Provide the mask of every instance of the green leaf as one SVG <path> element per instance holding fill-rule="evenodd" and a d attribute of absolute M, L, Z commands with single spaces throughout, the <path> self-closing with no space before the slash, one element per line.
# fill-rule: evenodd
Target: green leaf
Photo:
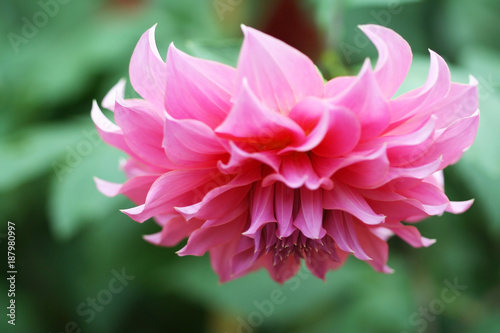
<path fill-rule="evenodd" d="M 83 136 L 83 132 L 90 130 L 90 126 L 82 126 L 82 122 L 69 122 L 67 123 L 59 123 L 44 125 L 28 128 L 18 133 L 9 136 L 0 142 L 0 165 L 2 165 L 2 171 L 0 174 L 0 191 L 6 191 L 15 187 L 22 183 L 34 178 L 51 169 L 52 165 L 58 157 L 66 152 L 69 146 Z"/>
<path fill-rule="evenodd" d="M 213 40 L 209 41 L 197 40 L 186 41 L 185 46 L 187 53 L 193 56 L 205 59 L 216 61 L 235 67 L 237 63 L 239 53 L 242 43 L 240 39 L 224 39 L 220 40 Z"/>
<path fill-rule="evenodd" d="M 73 236 L 85 225 L 93 223 L 102 223 L 109 214 L 114 213 L 120 208 L 124 208 L 129 204 L 124 197 L 108 198 L 103 196 L 96 188 L 92 177 L 96 176 L 110 181 L 119 182 L 123 181 L 124 177 L 118 168 L 118 160 L 125 155 L 117 150 L 104 144 L 99 140 L 84 138 L 70 148 L 65 157 L 58 162 L 50 191 L 49 212 L 50 219 L 52 223 L 51 227 L 56 237 L 65 240 Z"/>

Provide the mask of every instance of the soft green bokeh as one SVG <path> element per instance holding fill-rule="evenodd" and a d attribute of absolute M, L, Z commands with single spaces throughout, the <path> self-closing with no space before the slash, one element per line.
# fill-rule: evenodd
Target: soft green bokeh
<path fill-rule="evenodd" d="M 365 56 L 376 57 L 375 49 L 364 40 L 356 25 L 374 23 L 390 26 L 408 40 L 415 53 L 411 72 L 400 93 L 424 84 L 429 66 L 428 47 L 448 60 L 455 81 L 467 82 L 472 74 L 479 82 L 481 121 L 477 140 L 461 161 L 445 171 L 447 192 L 453 200 L 477 199 L 472 209 L 460 216 L 446 214 L 418 224 L 423 234 L 439 241 L 428 249 L 414 249 L 398 239 L 391 239 L 389 265 L 396 269 L 393 275 L 376 274 L 367 264 L 351 258 L 342 269 L 328 274 L 325 282 L 313 278 L 306 269 L 285 285 L 276 284 L 262 271 L 220 286 L 207 257 L 176 257 L 175 250 L 152 246 L 140 237 L 159 230 L 151 220 L 140 225 L 118 211 L 133 206 L 126 198 L 106 198 L 95 189 L 92 176 L 118 182 L 124 179 L 117 166 L 123 154 L 98 141 L 89 114 L 93 98 L 99 102 L 119 79 L 127 76 L 128 62 L 140 34 L 158 22 L 156 34 L 159 51 L 164 56 L 170 42 L 190 54 L 235 65 L 242 36 L 238 25 L 242 23 L 264 30 L 272 19 L 287 23 L 277 1 L 225 0 L 152 0 L 22 1 L 8 0 L 0 2 L 0 149 L 0 251 L 5 268 L 7 220 L 16 223 L 17 280 L 16 285 L 16 327 L 6 324 L 7 297 L 1 297 L 0 332 L 39 332 L 178 332 L 389 333 L 416 332 L 491 333 L 500 332 L 500 53 L 499 30 L 500 2 L 489 0 L 394 1 L 390 0 L 314 0 L 296 1 L 304 17 L 309 17 L 323 46 L 315 61 L 326 77 L 356 72 Z M 131 277 L 126 286 L 92 316 L 76 310 L 90 298 L 105 294 L 115 273 L 123 270 Z M 53 12 L 36 30 L 28 31 L 25 23 L 43 19 L 44 6 Z M 465 287 L 452 294 L 445 291 L 453 281 Z M 5 279 L 0 279 L 0 294 L 6 295 L 8 287 Z M 12 44 L 13 33 L 25 39 L 18 45 Z M 306 37 L 298 35 L 293 38 L 299 42 Z M 79 328 L 69 329 L 73 321 Z M 135 95 L 130 86 L 127 95 Z"/>

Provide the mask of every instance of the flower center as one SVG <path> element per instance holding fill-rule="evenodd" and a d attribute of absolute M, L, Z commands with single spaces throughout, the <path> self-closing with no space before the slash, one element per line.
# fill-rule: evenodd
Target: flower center
<path fill-rule="evenodd" d="M 335 249 L 335 242 L 331 237 L 327 235 L 321 239 L 310 239 L 304 236 L 300 231 L 296 230 L 289 237 L 281 238 L 275 237 L 275 243 L 266 245 L 266 253 L 273 252 L 274 254 L 273 265 L 275 266 L 288 260 L 292 255 L 297 262 L 304 258 L 308 263 L 315 259 L 316 260 L 325 260 L 340 261 L 340 260 Z"/>

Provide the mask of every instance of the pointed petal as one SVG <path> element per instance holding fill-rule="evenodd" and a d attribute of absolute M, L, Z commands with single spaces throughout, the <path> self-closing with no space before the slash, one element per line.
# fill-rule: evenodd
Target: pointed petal
<path fill-rule="evenodd" d="M 218 162 L 218 167 L 221 172 L 229 174 L 239 173 L 259 167 L 263 164 L 269 166 L 272 170 L 278 171 L 281 163 L 280 159 L 274 151 L 266 151 L 249 153 L 239 148 L 234 142 L 229 141 L 230 159 L 226 164 L 221 161 Z"/>
<path fill-rule="evenodd" d="M 100 192 L 107 196 L 112 197 L 117 195 L 122 194 L 126 196 L 131 199 L 134 203 L 138 204 L 142 204 L 144 203 L 149 190 L 156 179 L 158 179 L 160 175 L 148 175 L 144 176 L 140 176 L 132 178 L 123 184 L 118 184 L 105 181 L 95 177 L 94 179 L 97 187 Z"/>
<path fill-rule="evenodd" d="M 277 237 L 281 238 L 290 236 L 295 229 L 293 225 L 293 217 L 292 217 L 294 201 L 294 190 L 286 186 L 282 182 L 278 182 L 274 185 L 275 189 L 274 199 L 276 219 L 278 224 Z"/>
<path fill-rule="evenodd" d="M 306 261 L 306 265 L 313 275 L 320 279 L 325 280 L 326 274 L 328 271 L 337 269 L 343 265 L 348 256 L 346 252 L 340 250 L 336 250 L 336 261 L 331 260 L 330 258 L 332 255 L 321 250 L 319 252 L 313 251 L 312 250 L 312 254 L 308 257 Z"/>
<path fill-rule="evenodd" d="M 283 114 L 288 114 L 292 107 L 303 98 L 307 96 L 322 97 L 323 81 L 312 61 L 306 56 L 283 42 L 252 28 L 241 26 L 245 36 L 240 54 L 238 66 L 237 82 L 242 82 L 243 78 L 247 78 L 250 86 L 260 100 L 268 107 Z"/>
<path fill-rule="evenodd" d="M 264 148 L 272 145 L 285 146 L 290 143 L 303 140 L 305 135 L 301 127 L 288 117 L 271 110 L 260 102 L 250 88 L 245 78 L 234 104 L 234 106 L 229 114 L 222 124 L 216 130 L 218 136 L 226 139 L 249 142 L 253 143 Z"/>
<path fill-rule="evenodd" d="M 403 119 L 408 119 L 423 109 L 434 104 L 444 98 L 449 93 L 451 84 L 451 76 L 449 68 L 443 58 L 433 51 L 429 49 L 430 55 L 430 67 L 428 77 L 426 83 L 422 87 L 402 95 L 394 100 L 390 101 L 392 113 L 391 117 L 393 122 L 399 121 Z"/>
<path fill-rule="evenodd" d="M 436 135 L 437 137 L 434 142 L 420 159 L 414 164 L 427 163 L 440 157 L 442 157 L 442 162 L 440 168 L 442 169 L 449 165 L 456 163 L 460 159 L 463 154 L 472 144 L 474 142 L 479 124 L 479 111 L 475 111 L 477 112 L 468 117 L 457 120 L 444 129 L 437 132 Z"/>
<path fill-rule="evenodd" d="M 178 120 L 168 117 L 165 121 L 164 128 L 163 147 L 165 151 L 167 158 L 176 165 L 186 168 L 192 168 L 215 167 L 218 161 L 228 154 L 211 128 L 199 121 L 190 119 Z"/>
<path fill-rule="evenodd" d="M 412 60 L 412 53 L 409 44 L 399 35 L 392 30 L 382 26 L 370 24 L 360 26 L 360 28 L 376 47 L 378 52 L 378 58 L 375 70 L 375 74 L 378 84 L 384 95 L 388 99 L 392 97 L 398 89 L 408 73 Z"/>
<path fill-rule="evenodd" d="M 414 247 L 427 247 L 435 243 L 436 240 L 423 237 L 421 235 L 417 228 L 413 226 L 404 225 L 400 223 L 393 224 L 385 226 L 392 231 L 398 236 L 409 244 Z"/>
<path fill-rule="evenodd" d="M 274 264 L 274 256 L 272 252 L 262 257 L 261 261 L 264 266 L 267 270 L 272 279 L 278 283 L 283 283 L 294 276 L 300 270 L 301 266 L 300 260 L 296 260 L 294 256 L 290 256 L 285 262 L 279 262 L 279 266 Z"/>
<path fill-rule="evenodd" d="M 439 129 L 446 128 L 458 119 L 470 117 L 478 111 L 479 104 L 478 89 L 478 81 L 471 77 L 471 83 L 467 85 L 452 83 L 448 96 L 432 107 L 432 110 L 437 117 L 436 127 Z"/>
<path fill-rule="evenodd" d="M 121 79 L 107 94 L 104 98 L 102 102 L 102 106 L 109 110 L 114 111 L 116 99 L 122 99 L 124 98 L 125 88 L 126 83 L 125 79 Z"/>
<path fill-rule="evenodd" d="M 121 128 L 116 125 L 112 122 L 103 114 L 96 101 L 94 99 L 91 112 L 91 117 L 95 125 L 100 136 L 106 143 L 123 151 L 127 153 L 130 152 L 130 149 L 125 141 Z"/>
<path fill-rule="evenodd" d="M 194 231 L 189 238 L 186 246 L 176 253 L 180 256 L 184 256 L 188 255 L 201 256 L 210 249 L 216 246 L 227 243 L 241 234 L 246 221 L 246 216 L 241 216 L 230 222 L 220 225 L 206 228 L 204 227 Z"/>
<path fill-rule="evenodd" d="M 138 222 L 142 222 L 154 216 L 170 213 L 175 213 L 174 206 L 181 205 L 187 201 L 188 203 L 196 202 L 202 198 L 202 193 L 198 194 L 195 190 L 199 187 L 213 180 L 214 169 L 202 170 L 176 170 L 165 173 L 154 182 L 149 191 L 144 204 L 133 208 L 122 211 Z"/>
<path fill-rule="evenodd" d="M 469 209 L 472 205 L 474 203 L 474 199 L 470 199 L 472 200 L 462 201 L 450 201 L 449 205 L 446 211 L 455 214 L 459 214 L 463 213 Z"/>
<path fill-rule="evenodd" d="M 274 185 L 263 187 L 261 182 L 259 182 L 254 185 L 252 201 L 250 212 L 250 225 L 248 229 L 242 234 L 244 235 L 251 236 L 260 231 L 263 225 L 272 222 L 276 222 L 274 215 L 274 207 L 273 203 L 274 199 Z"/>
<path fill-rule="evenodd" d="M 247 237 L 236 237 L 226 243 L 210 248 L 210 259 L 213 270 L 219 275 L 220 282 L 223 283 L 235 279 L 244 275 L 255 269 L 255 265 L 248 267 L 241 267 L 239 260 L 243 260 L 241 258 L 237 258 L 241 243 L 245 243 Z M 241 265 L 245 265 L 245 263 L 241 263 Z"/>
<path fill-rule="evenodd" d="M 166 64 L 161 58 L 158 52 L 155 41 L 155 34 L 156 24 L 142 35 L 135 49 L 131 59 L 129 70 L 130 80 L 133 87 L 144 99 L 148 101 L 161 110 L 164 108 L 164 100 L 166 84 Z"/>
<path fill-rule="evenodd" d="M 313 239 L 320 239 L 324 237 L 326 233 L 325 229 L 323 227 L 323 218 L 322 195 L 322 190 L 315 190 L 311 191 L 304 187 L 303 186 L 300 190 L 301 203 L 300 210 L 294 222 L 294 226 L 300 230 L 305 237 Z"/>
<path fill-rule="evenodd" d="M 332 79 L 325 84 L 324 91 L 324 96 L 327 97 L 336 97 L 340 94 L 341 94 L 347 89 L 357 80 L 357 76 L 340 76 Z"/>
<path fill-rule="evenodd" d="M 230 98 L 234 92 L 234 85 L 236 74 L 236 70 L 229 66 L 219 63 L 190 56 L 177 49 L 171 44 L 167 55 L 166 74 L 167 75 L 165 100 L 167 112 L 173 117 L 177 119 L 196 119 L 208 125 L 209 127 L 214 128 L 219 125 L 231 108 Z"/>
<path fill-rule="evenodd" d="M 329 178 L 319 177 L 313 168 L 308 156 L 304 153 L 293 153 L 283 157 L 282 159 L 279 173 L 273 173 L 265 177 L 263 181 L 263 186 L 267 186 L 277 181 L 282 182 L 289 187 L 294 189 L 302 187 L 304 185 L 311 190 L 315 190 L 321 187 L 328 189 L 332 187 L 332 182 Z"/>
<path fill-rule="evenodd" d="M 346 252 L 352 252 L 359 260 L 372 260 L 365 252 L 357 237 L 354 225 L 355 223 L 352 215 L 338 210 L 334 210 L 326 212 L 325 221 L 325 228 L 328 234 L 333 238 L 340 249 Z"/>
<path fill-rule="evenodd" d="M 332 99 L 332 103 L 337 106 L 342 106 L 352 111 L 357 117 L 361 125 L 361 140 L 365 140 L 376 136 L 383 132 L 389 124 L 390 120 L 390 110 L 389 105 L 386 99 L 382 94 L 376 80 L 376 75 L 372 71 L 369 59 L 367 59 L 364 64 L 359 75 L 352 85 L 341 94 Z"/>
<path fill-rule="evenodd" d="M 350 187 L 339 182 L 335 182 L 333 189 L 329 191 L 323 191 L 323 209 L 341 210 L 351 214 L 356 217 L 364 223 L 372 225 L 380 224 L 384 222 L 385 216 L 376 214 L 361 195 L 357 192 L 353 191 Z"/>
<path fill-rule="evenodd" d="M 337 178 L 342 180 L 342 182 L 350 186 L 361 188 L 371 188 L 379 186 L 385 181 L 389 171 L 390 164 L 385 149 L 380 149 L 377 154 L 373 154 L 363 161 L 351 165 L 338 171 L 336 174 Z"/>
<path fill-rule="evenodd" d="M 260 169 L 255 169 L 238 175 L 228 183 L 217 187 L 207 193 L 203 198 L 203 200 L 190 206 L 180 207 L 181 206 L 175 208 L 179 212 L 188 220 L 195 217 L 206 220 L 217 219 L 221 218 L 228 214 L 232 210 L 246 197 L 250 189 L 252 183 L 258 181 L 261 177 Z"/>
<path fill-rule="evenodd" d="M 289 118 L 295 121 L 306 132 L 307 136 L 301 141 L 291 144 L 279 151 L 278 154 L 281 155 L 291 151 L 304 152 L 312 150 L 320 144 L 325 138 L 329 129 L 330 123 L 330 113 L 329 106 L 322 100 L 315 98 L 306 98 L 297 104 L 291 111 Z"/>
<path fill-rule="evenodd" d="M 394 271 L 389 267 L 387 266 L 388 254 L 388 243 L 381 239 L 371 232 L 369 227 L 367 227 L 361 223 L 355 223 L 355 231 L 357 235 L 358 239 L 364 250 L 366 254 L 373 259 L 368 262 L 376 271 L 386 273 L 391 273 Z"/>
<path fill-rule="evenodd" d="M 188 222 L 181 216 L 176 216 L 168 219 L 164 224 L 161 231 L 157 233 L 143 236 L 144 239 L 149 242 L 156 245 L 169 247 L 177 245 L 181 241 L 185 238 L 190 236 L 192 232 L 198 229 L 202 226 L 203 222 L 195 219 Z"/>
<path fill-rule="evenodd" d="M 169 169 L 176 168 L 168 159 L 162 147 L 163 135 L 163 127 L 164 123 L 161 117 L 145 103 L 137 102 L 130 100 L 117 100 L 115 108 L 115 118 L 117 123 L 123 131 L 126 142 L 135 155 L 140 157 L 140 159 L 148 164 Z"/>

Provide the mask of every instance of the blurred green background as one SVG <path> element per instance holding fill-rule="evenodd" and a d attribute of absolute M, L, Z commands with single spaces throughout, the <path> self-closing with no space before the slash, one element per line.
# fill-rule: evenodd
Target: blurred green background
<path fill-rule="evenodd" d="M 410 333 L 415 332 L 500 333 L 500 24 L 500 1 L 492 0 L 389 1 L 385 0 L 304 1 L 204 0 L 85 0 L 52 0 L 30 1 L 2 0 L 0 6 L 0 239 L 2 276 L 6 276 L 7 220 L 16 223 L 17 280 L 16 285 L 16 326 L 7 325 L 7 279 L 0 279 L 0 332 L 139 332 L 203 332 L 212 333 L 252 332 L 305 333 L 344 332 Z M 125 197 L 106 198 L 95 189 L 92 176 L 118 182 L 124 180 L 117 163 L 124 155 L 95 139 L 96 134 L 89 114 L 93 98 L 99 101 L 120 78 L 127 77 L 128 61 L 141 34 L 157 22 L 157 43 L 162 56 L 172 40 L 180 49 L 197 56 L 235 64 L 242 37 L 239 26 L 242 22 L 277 36 L 312 57 L 327 77 L 356 73 L 364 56 L 376 57 L 375 51 L 355 26 L 371 22 L 389 26 L 405 37 L 414 50 L 414 65 L 402 90 L 415 88 L 425 82 L 429 63 L 427 47 L 439 52 L 449 63 L 455 80 L 466 83 L 470 73 L 479 80 L 481 123 L 475 144 L 458 164 L 445 170 L 447 192 L 453 200 L 477 199 L 471 210 L 461 216 L 446 215 L 424 221 L 418 226 L 424 235 L 439 241 L 428 249 L 415 249 L 395 238 L 390 240 L 389 265 L 396 269 L 393 275 L 376 274 L 367 264 L 351 258 L 342 269 L 328 274 L 326 284 L 305 271 L 283 286 L 274 283 L 263 271 L 220 286 L 207 257 L 176 257 L 175 249 L 157 248 L 140 237 L 159 230 L 152 220 L 140 225 L 117 210 L 133 206 Z M 114 276 L 127 274 L 122 283 Z M 449 285 L 458 284 L 453 293 Z"/>

